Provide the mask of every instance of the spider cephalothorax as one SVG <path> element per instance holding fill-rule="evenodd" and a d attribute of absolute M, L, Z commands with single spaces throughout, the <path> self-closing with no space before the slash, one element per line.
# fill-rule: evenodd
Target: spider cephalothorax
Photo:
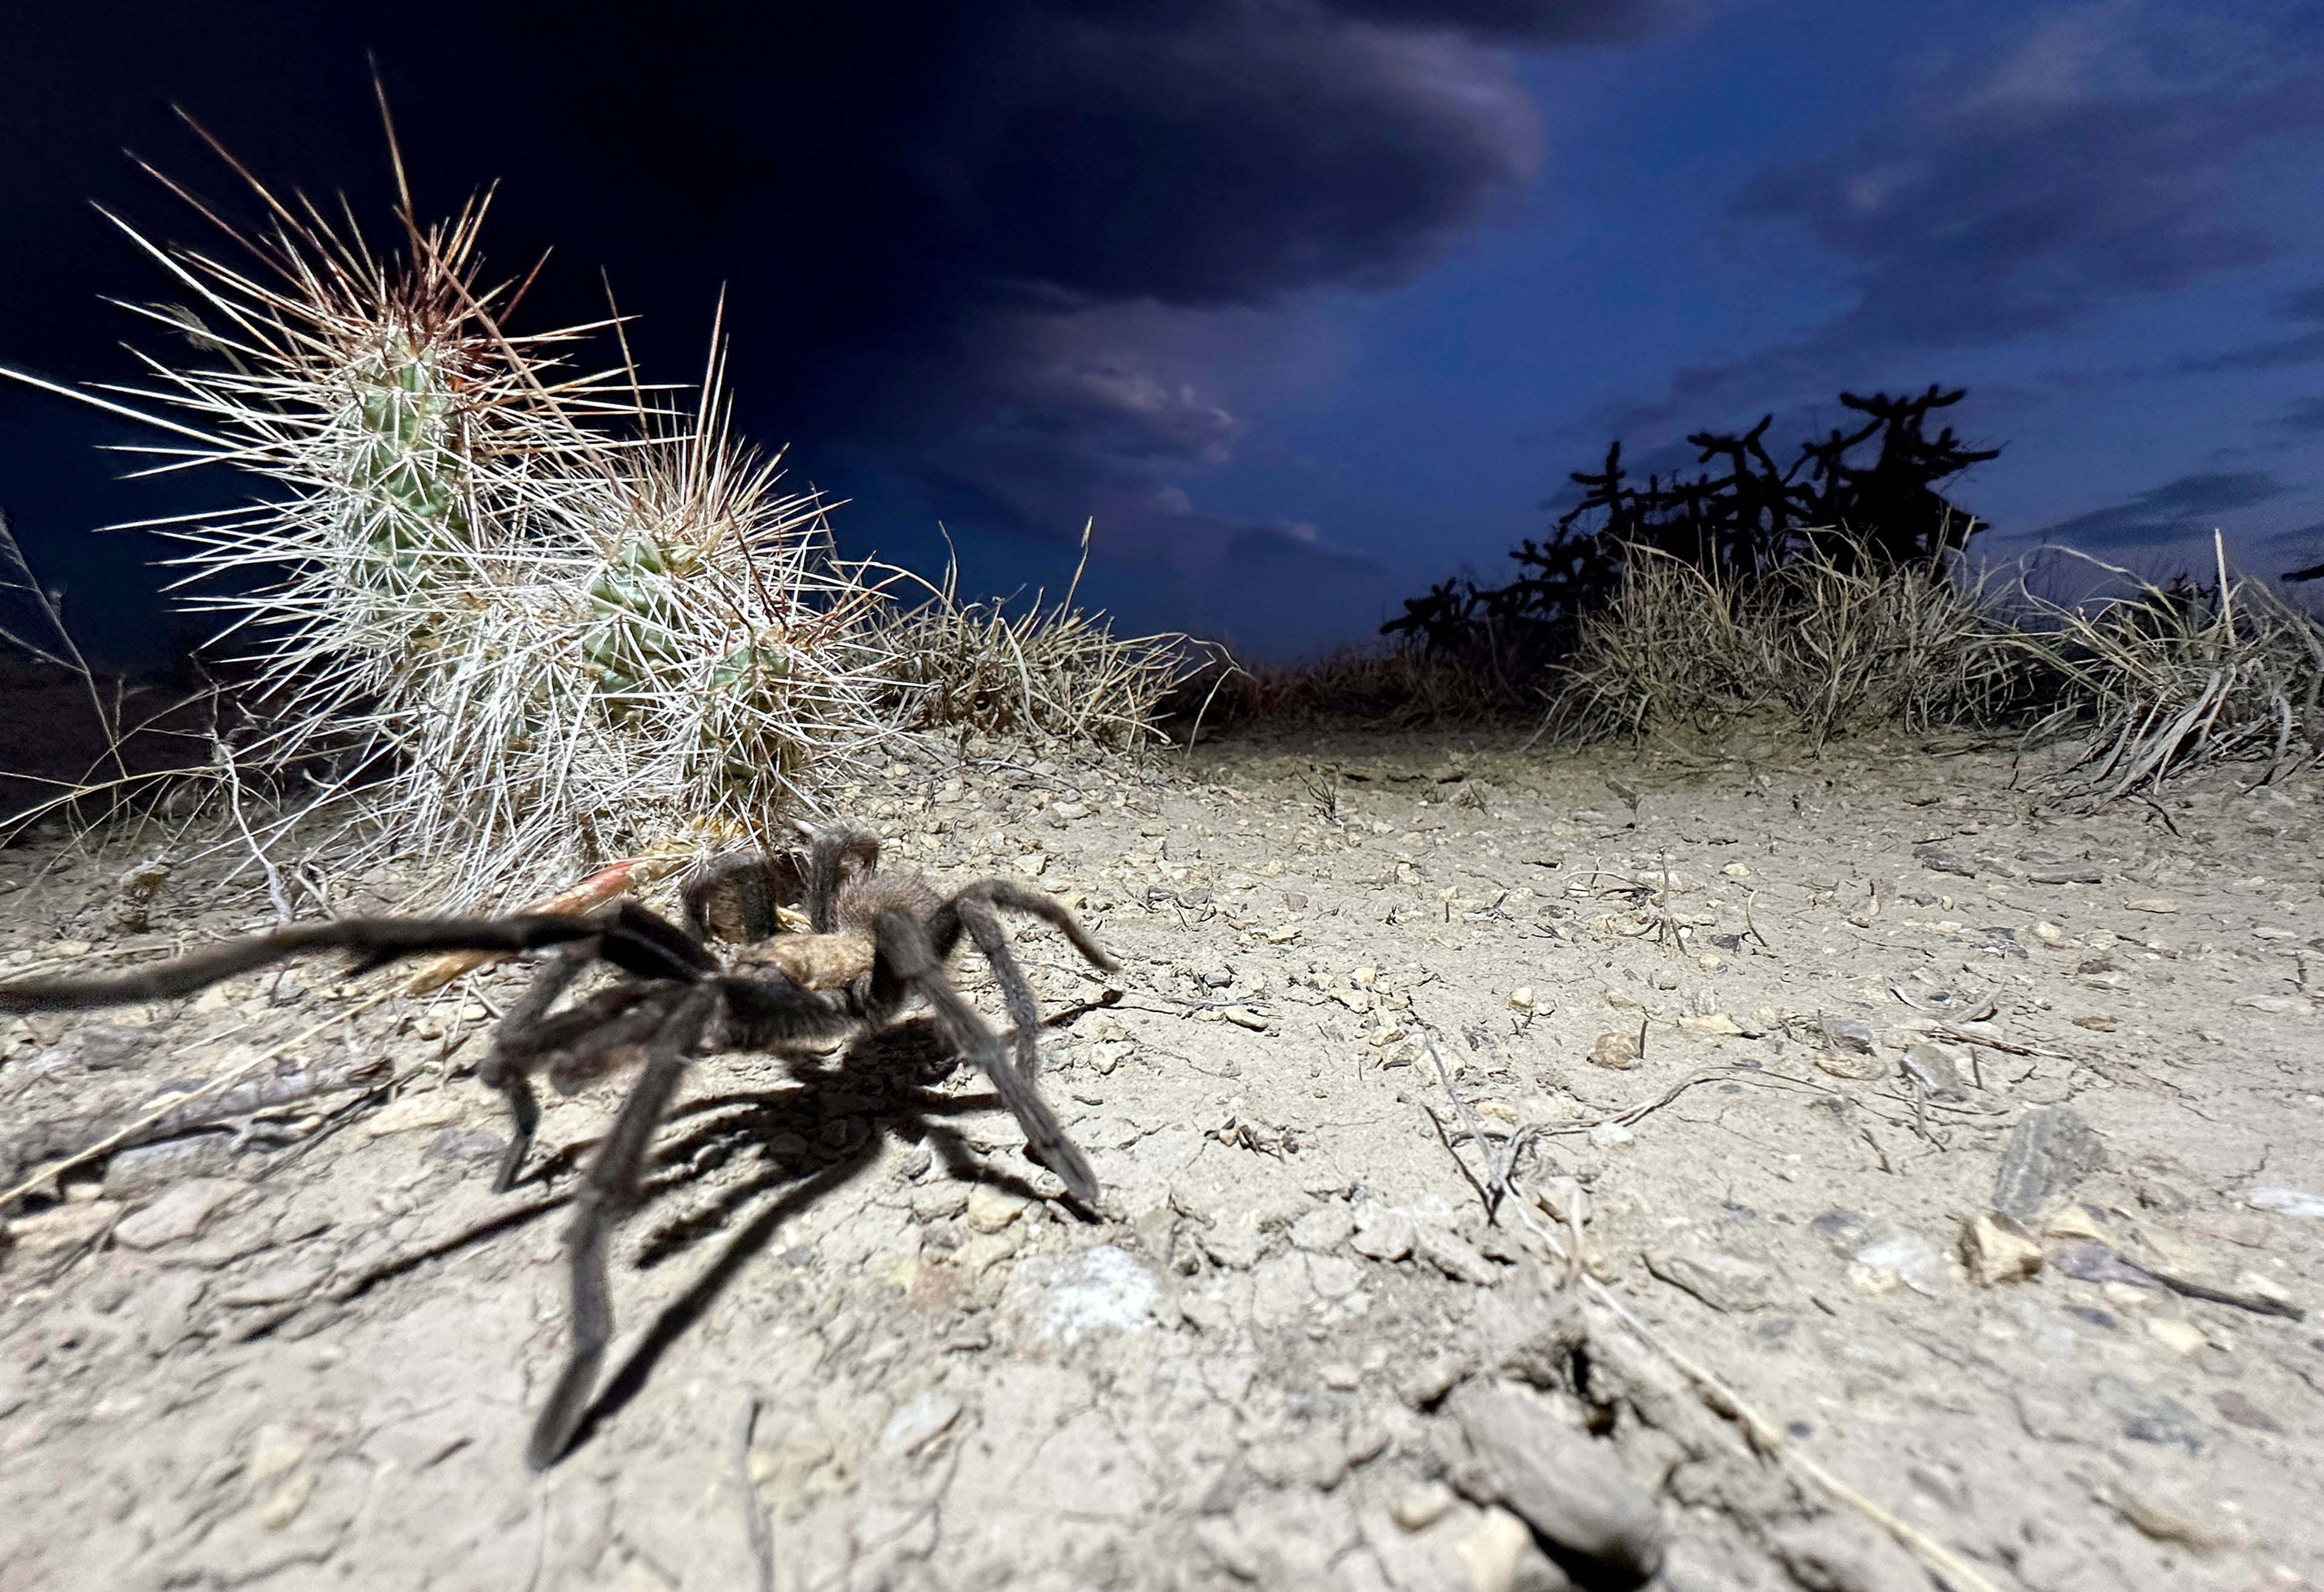
<path fill-rule="evenodd" d="M 954 1049 L 980 1066 L 1025 1132 L 1029 1153 L 1057 1175 L 1074 1201 L 1093 1208 L 1099 1189 L 1089 1163 L 1065 1134 L 1037 1088 L 1038 1010 L 996 917 L 1002 909 L 1038 917 L 1058 928 L 1099 968 L 1115 966 L 1061 903 L 1002 879 L 980 880 L 946 897 L 919 876 L 879 871 L 880 841 L 857 830 L 810 832 L 804 850 L 719 856 L 696 870 L 682 885 L 683 928 L 628 900 L 581 918 L 534 914 L 495 919 L 346 919 L 281 930 L 109 978 L 32 980 L 0 986 L 0 1013 L 69 1009 L 171 998 L 310 949 L 353 949 L 358 973 L 409 955 L 447 951 L 550 951 L 532 983 L 507 1014 L 478 1076 L 507 1098 L 514 1127 L 494 1185 L 504 1191 L 521 1171 L 539 1118 L 533 1075 L 565 1091 L 634 1065 L 642 1070 L 583 1177 L 567 1245 L 574 1297 L 572 1356 L 537 1421 L 527 1453 L 542 1467 L 563 1453 L 586 1412 L 613 1327 L 605 1253 L 612 1228 L 637 1202 L 651 1140 L 692 1058 L 707 1051 L 773 1049 L 827 1041 L 892 1022 L 913 999 L 922 1001 Z M 944 969 L 964 933 L 986 958 L 1013 1023 L 1013 1051 L 951 984 Z M 559 1006 L 580 974 L 600 961 L 620 975 L 604 987 Z M 724 962 L 708 946 L 714 935 L 742 942 Z"/>

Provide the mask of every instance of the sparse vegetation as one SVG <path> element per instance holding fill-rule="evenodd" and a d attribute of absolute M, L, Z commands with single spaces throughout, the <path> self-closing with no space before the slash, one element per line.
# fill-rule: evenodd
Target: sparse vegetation
<path fill-rule="evenodd" d="M 1764 445 L 1771 414 L 1739 436 L 1702 430 L 1687 438 L 1703 465 L 1720 460 L 1723 471 L 1637 486 L 1626 477 L 1618 440 L 1610 445 L 1602 469 L 1571 473 L 1583 496 L 1557 520 L 1545 544 L 1527 539 L 1508 555 L 1520 568 L 1518 578 L 1494 588 L 1457 578 L 1405 603 L 1406 614 L 1382 626 L 1385 634 L 1410 637 L 1439 652 L 1491 651 L 1523 670 L 1541 671 L 1570 655 L 1580 643 L 1582 617 L 1613 605 L 1633 557 L 1654 553 L 1746 588 L 1805 556 L 1847 570 L 1860 561 L 1877 567 L 1922 563 L 1941 571 L 1941 554 L 1964 546 L 1979 525 L 1934 488 L 2000 451 L 1969 449 L 1948 426 L 1932 439 L 1924 434 L 1930 413 L 1959 403 L 1966 392 L 1932 387 L 1915 396 L 1840 394 L 1840 404 L 1868 417 L 1862 425 L 1804 442 L 1789 466 L 1779 467 Z"/>
<path fill-rule="evenodd" d="M 1038 591 L 1023 609 L 1011 616 L 1004 599 L 961 602 L 956 562 L 914 603 L 891 603 L 870 623 L 872 643 L 885 658 L 883 708 L 905 729 L 963 735 L 973 732 L 1133 752 L 1157 737 L 1163 707 L 1183 685 L 1213 667 L 1229 667 L 1223 650 L 1177 633 L 1117 638 L 1105 617 L 1075 606 L 1091 531 L 1084 527 L 1082 560 L 1063 600 L 1048 606 Z"/>
<path fill-rule="evenodd" d="M 235 165 L 268 220 L 245 230 L 203 208 L 248 264 L 128 236 L 182 287 L 188 303 L 144 311 L 198 350 L 192 360 L 143 356 L 152 380 L 141 388 L 66 392 L 168 432 L 160 469 L 224 464 L 265 482 L 263 502 L 157 527 L 182 545 L 189 608 L 225 618 L 243 720 L 166 779 L 224 813 L 273 881 L 275 855 L 327 856 L 341 876 L 391 859 L 442 905 L 521 899 L 606 859 L 660 847 L 770 839 L 780 820 L 864 771 L 863 754 L 920 731 L 977 731 L 1132 749 L 1152 736 L 1157 702 L 1207 652 L 1183 635 L 1124 639 L 1072 599 L 1008 614 L 1000 602 L 961 602 L 950 576 L 916 606 L 893 604 L 899 573 L 836 561 L 820 501 L 780 490 L 778 468 L 732 435 L 719 346 L 689 402 L 646 387 L 626 356 L 603 370 L 573 369 L 573 352 L 621 320 L 523 335 L 505 325 L 525 286 L 482 278 L 483 200 L 426 229 L 403 194 L 402 249 L 384 253 L 301 198 L 282 199 Z M 103 770 L 30 817 L 110 787 Z M 245 799 L 269 808 L 254 828 Z"/>
<path fill-rule="evenodd" d="M 1729 719 L 1771 711 L 1818 746 L 1836 736 L 1873 728 L 1916 733 L 1951 725 L 1996 723 L 2025 695 L 2025 671 L 2010 632 L 1991 616 L 1978 592 L 1950 578 L 1937 560 L 1899 564 L 1871 555 L 1857 539 L 1827 532 L 1797 556 L 1756 579 L 1713 570 L 1655 550 L 1639 550 L 1627 562 L 1611 603 L 1580 617 L 1577 654 L 1561 676 L 1549 717 L 1559 731 L 1583 738 L 1684 724 L 1709 731 Z"/>
<path fill-rule="evenodd" d="M 2257 783 L 2271 782 L 2292 767 L 2324 760 L 2324 627 L 2260 583 L 2233 577 L 2215 533 L 2215 570 L 2209 586 L 2181 576 L 2163 587 L 2118 567 L 2086 560 L 2131 587 L 2127 592 L 2074 606 L 2028 596 L 2026 621 L 2008 639 L 2040 671 L 2053 708 L 2050 723 L 2084 737 L 2084 752 L 2065 776 L 2066 783 L 2101 801 L 2151 791 L 2172 776 L 2220 762 L 2265 762 Z"/>

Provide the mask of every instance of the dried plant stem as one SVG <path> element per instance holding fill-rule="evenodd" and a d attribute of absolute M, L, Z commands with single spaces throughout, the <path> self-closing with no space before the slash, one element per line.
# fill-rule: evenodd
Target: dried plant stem
<path fill-rule="evenodd" d="M 229 1089 L 263 1064 L 286 1054 L 322 1032 L 385 1002 L 398 992 L 391 988 L 381 990 L 251 1057 L 192 1090 L 171 1097 L 169 1100 L 99 1140 L 56 1162 L 42 1166 L 0 1195 L 0 1210 L 5 1210 L 22 1197 L 53 1189 L 61 1174 L 132 1142 L 134 1136 L 195 1104 Z"/>

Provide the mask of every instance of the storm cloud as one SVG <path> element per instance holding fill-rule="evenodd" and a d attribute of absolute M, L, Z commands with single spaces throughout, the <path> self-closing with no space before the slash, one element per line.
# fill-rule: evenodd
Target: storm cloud
<path fill-rule="evenodd" d="M 530 11 L 279 7 L 244 0 L 195 27 L 167 19 L 121 51 L 102 17 L 60 9 L 0 79 L 25 135 L 42 138 L 84 80 L 123 125 L 97 136 L 156 145 L 173 175 L 205 162 L 157 113 L 172 97 L 206 119 L 263 175 L 354 192 L 383 223 L 384 159 L 364 77 L 364 50 L 377 51 L 424 209 L 447 209 L 474 188 L 500 178 L 498 257 L 512 265 L 555 244 L 533 314 L 580 319 L 601 310 L 600 265 L 631 312 L 650 370 L 693 370 L 715 295 L 728 284 L 735 379 L 751 430 L 790 448 L 800 477 L 909 515 L 1065 544 L 1095 513 L 1102 548 L 1184 571 L 1166 543 L 1230 546 L 1249 528 L 1204 519 L 1195 477 L 1233 456 L 1249 399 L 1296 375 L 1300 306 L 1319 291 L 1371 292 L 1408 282 L 1528 182 L 1543 155 L 1538 111 L 1514 76 L 1515 51 L 1637 37 L 1679 14 L 1666 0 L 1203 0 L 1174 5 L 1030 0 L 782 9 L 696 5 L 540 29 Z M 65 306 L 45 327 L 0 333 L 0 354 L 73 378 L 103 373 L 100 338 L 121 332 L 86 311 L 90 285 L 154 297 L 78 207 L 98 196 L 171 236 L 197 229 L 93 143 L 38 173 L 14 162 L 0 207 L 12 235 L 58 240 L 0 261 L 0 298 Z M 316 66 L 293 73 L 281 57 L 285 29 Z"/>

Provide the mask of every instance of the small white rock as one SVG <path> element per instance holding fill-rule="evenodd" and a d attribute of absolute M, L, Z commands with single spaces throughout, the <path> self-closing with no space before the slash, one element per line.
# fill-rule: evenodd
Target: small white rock
<path fill-rule="evenodd" d="M 885 1451 L 909 1456 L 948 1429 L 962 1412 L 960 1402 L 932 1389 L 916 1394 L 897 1408 L 881 1430 L 878 1442 Z"/>
<path fill-rule="evenodd" d="M 215 1214 L 244 1185 L 221 1179 L 189 1179 L 121 1221 L 114 1229 L 114 1241 L 128 1248 L 145 1250 L 197 1236 Z"/>
<path fill-rule="evenodd" d="M 966 1202 L 966 1220 L 973 1231 L 984 1234 L 998 1233 L 1019 1218 L 1028 1203 L 1024 1198 L 990 1184 L 978 1183 L 971 1187 Z"/>

